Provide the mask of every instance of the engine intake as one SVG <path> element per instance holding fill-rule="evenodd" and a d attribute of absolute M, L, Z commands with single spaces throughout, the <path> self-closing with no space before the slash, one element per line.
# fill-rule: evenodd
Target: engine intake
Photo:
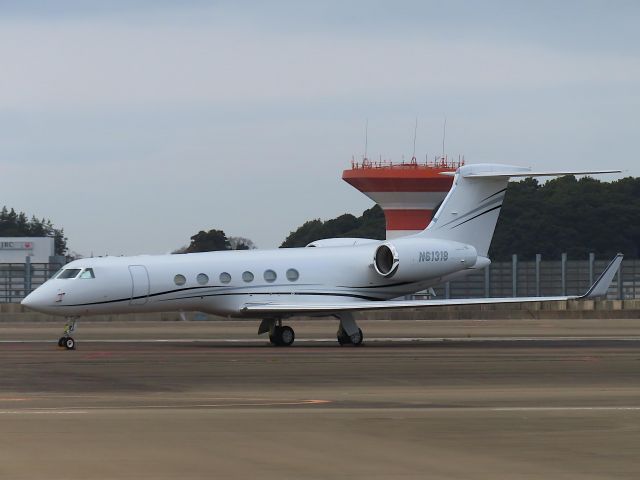
<path fill-rule="evenodd" d="M 379 275 L 386 277 L 391 277 L 397 271 L 399 263 L 399 257 L 397 251 L 393 245 L 384 243 L 378 247 L 375 252 L 373 264 L 374 268 Z"/>

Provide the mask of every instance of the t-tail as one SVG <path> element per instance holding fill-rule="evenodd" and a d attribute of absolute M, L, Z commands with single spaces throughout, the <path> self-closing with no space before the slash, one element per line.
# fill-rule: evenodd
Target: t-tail
<path fill-rule="evenodd" d="M 462 166 L 456 170 L 452 187 L 431 222 L 426 229 L 417 235 L 422 237 L 454 241 L 471 245 L 476 248 L 478 256 L 487 258 L 489 248 L 504 199 L 510 177 L 529 177 L 616 173 L 620 170 L 578 171 L 531 171 L 529 168 L 497 164 L 476 164 Z"/>

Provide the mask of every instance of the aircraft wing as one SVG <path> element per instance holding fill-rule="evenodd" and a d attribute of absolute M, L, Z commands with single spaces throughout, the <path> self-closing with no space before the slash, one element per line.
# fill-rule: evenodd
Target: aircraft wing
<path fill-rule="evenodd" d="M 308 303 L 291 304 L 275 302 L 247 303 L 240 310 L 244 313 L 264 314 L 285 313 L 335 313 L 347 311 L 360 311 L 389 309 L 420 308 L 443 306 L 473 305 L 563 301 L 575 299 L 588 299 L 600 297 L 606 294 L 613 279 L 618 270 L 623 258 L 623 254 L 617 254 L 586 293 L 582 295 L 566 296 L 534 297 L 482 298 L 457 299 L 394 301 L 366 301 L 329 304 L 331 303 L 320 303 L 316 304 Z"/>

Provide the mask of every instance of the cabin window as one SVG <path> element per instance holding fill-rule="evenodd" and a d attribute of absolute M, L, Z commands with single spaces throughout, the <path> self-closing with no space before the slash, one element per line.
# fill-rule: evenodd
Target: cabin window
<path fill-rule="evenodd" d="M 253 273 L 249 271 L 245 271 L 244 273 L 243 271 L 242 277 L 243 281 L 248 283 L 253 281 L 254 279 L 254 275 Z"/>
<path fill-rule="evenodd" d="M 177 274 L 174 278 L 174 283 L 179 286 L 181 286 L 185 284 L 186 282 L 186 278 L 185 276 L 181 274 Z"/>
<path fill-rule="evenodd" d="M 286 275 L 287 279 L 292 282 L 297 281 L 299 278 L 299 272 L 295 269 L 292 268 L 287 270 Z"/>
<path fill-rule="evenodd" d="M 198 284 L 201 285 L 206 285 L 209 281 L 209 277 L 204 273 L 199 273 L 196 278 Z"/>
<path fill-rule="evenodd" d="M 63 279 L 70 279 L 74 278 L 80 273 L 81 269 L 66 269 L 62 271 L 62 273 L 56 278 Z"/>
<path fill-rule="evenodd" d="M 276 272 L 270 269 L 269 269 L 264 272 L 264 279 L 265 281 L 270 283 L 274 282 L 277 278 L 277 276 Z"/>
<path fill-rule="evenodd" d="M 220 274 L 219 279 L 221 283 L 226 284 L 230 283 L 231 279 L 231 275 L 229 273 L 225 272 L 224 272 Z"/>
<path fill-rule="evenodd" d="M 95 276 L 92 268 L 87 268 L 81 273 L 79 278 L 86 279 L 91 279 L 95 278 Z"/>

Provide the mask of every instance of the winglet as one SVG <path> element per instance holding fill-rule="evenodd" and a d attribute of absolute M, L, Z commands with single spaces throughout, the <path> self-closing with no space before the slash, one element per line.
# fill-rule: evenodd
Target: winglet
<path fill-rule="evenodd" d="M 623 253 L 618 253 L 601 274 L 595 282 L 586 293 L 578 298 L 593 298 L 605 296 L 613 279 L 617 272 L 623 259 Z"/>

